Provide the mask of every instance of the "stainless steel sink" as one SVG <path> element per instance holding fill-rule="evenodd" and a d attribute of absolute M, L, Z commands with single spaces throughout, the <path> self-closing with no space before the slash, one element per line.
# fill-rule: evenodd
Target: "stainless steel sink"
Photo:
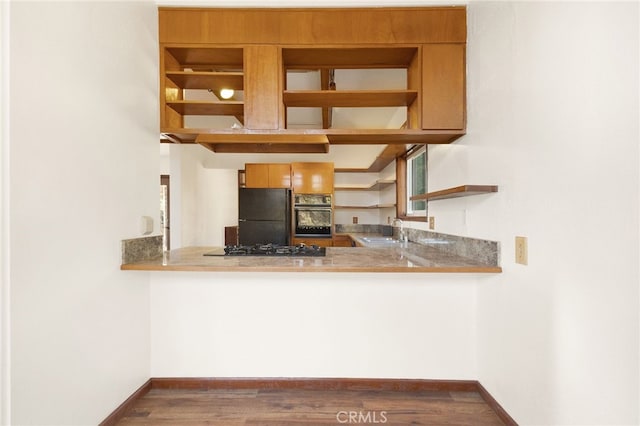
<path fill-rule="evenodd" d="M 400 241 L 391 237 L 386 237 L 377 236 L 373 237 L 360 237 L 360 238 L 365 244 L 369 246 L 374 245 L 393 245 L 398 244 L 401 242 Z"/>

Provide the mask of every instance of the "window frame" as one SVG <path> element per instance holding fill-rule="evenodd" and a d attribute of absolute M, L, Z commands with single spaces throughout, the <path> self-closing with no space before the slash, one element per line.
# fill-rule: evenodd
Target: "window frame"
<path fill-rule="evenodd" d="M 421 210 L 419 214 L 408 214 L 408 203 L 410 202 L 408 173 L 410 172 L 408 165 L 408 159 L 424 150 L 425 156 L 425 191 L 427 190 L 428 176 L 428 144 L 422 144 L 420 145 L 414 145 L 402 155 L 396 158 L 396 217 L 406 221 L 426 222 L 428 215 L 428 203 L 425 199 L 425 211 Z"/>
<path fill-rule="evenodd" d="M 427 216 L 427 204 L 426 200 L 421 200 L 424 205 L 424 209 L 417 210 L 413 210 L 413 204 L 416 201 L 411 201 L 411 197 L 418 194 L 413 194 L 413 174 L 414 176 L 413 170 L 415 166 L 415 160 L 424 154 L 424 188 L 422 194 L 427 192 L 427 153 L 426 146 L 423 145 L 407 154 L 406 181 L 406 191 L 407 195 L 406 206 L 406 215 L 409 217 L 420 217 Z"/>

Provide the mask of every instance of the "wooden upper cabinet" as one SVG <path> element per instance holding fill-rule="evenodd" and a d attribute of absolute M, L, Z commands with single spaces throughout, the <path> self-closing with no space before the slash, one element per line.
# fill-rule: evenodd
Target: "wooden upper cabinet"
<path fill-rule="evenodd" d="M 341 45 L 350 44 L 466 43 L 466 7 L 462 6 L 438 7 L 349 8 L 189 8 L 159 7 L 159 43 L 210 43 L 241 44 Z"/>
<path fill-rule="evenodd" d="M 181 129 L 189 127 L 185 122 L 185 116 L 232 116 L 242 123 L 244 114 L 244 102 L 233 99 L 222 99 L 219 95 L 220 90 L 224 88 L 240 91 L 244 89 L 243 58 L 243 48 L 189 46 L 185 45 L 179 46 L 163 46 L 160 51 L 161 72 L 160 83 L 161 129 Z"/>
<path fill-rule="evenodd" d="M 291 168 L 290 164 L 281 164 L 275 163 L 273 164 L 269 164 L 269 188 L 291 188 Z"/>
<path fill-rule="evenodd" d="M 159 8 L 161 134 L 165 141 L 184 143 L 199 143 L 215 152 L 326 152 L 329 144 L 352 143 L 388 144 L 425 143 L 449 143 L 466 133 L 466 6 L 448 7 L 336 8 Z M 348 70 L 360 70 L 372 75 L 383 69 L 406 69 L 406 84 L 389 84 L 386 88 L 374 79 L 364 78 L 358 84 L 330 85 L 328 76 Z M 346 108 L 406 108 L 406 120 L 397 119 L 393 130 L 384 119 L 363 126 L 344 118 Z M 305 128 L 295 120 L 303 108 L 314 108 L 322 121 Z M 296 86 L 295 74 L 302 72 L 319 73 L 318 84 L 310 79 L 303 85 Z M 220 88 L 231 88 L 242 93 L 231 99 L 223 99 L 218 93 Z M 308 137 L 319 138 L 310 144 Z"/>
<path fill-rule="evenodd" d="M 427 129 L 464 129 L 466 125 L 465 60 L 465 44 L 430 44 L 423 46 L 422 51 L 423 72 L 422 87 L 422 128 Z"/>
<path fill-rule="evenodd" d="M 264 163 L 258 164 L 245 164 L 245 188 L 269 188 L 269 175 L 268 164 Z"/>
<path fill-rule="evenodd" d="M 249 163 L 245 165 L 245 186 L 248 188 L 291 188 L 291 168 L 290 164 L 284 163 Z"/>
<path fill-rule="evenodd" d="M 326 163 L 300 162 L 291 164 L 292 188 L 294 193 L 303 194 L 329 194 L 333 193 L 334 183 L 334 163 Z"/>

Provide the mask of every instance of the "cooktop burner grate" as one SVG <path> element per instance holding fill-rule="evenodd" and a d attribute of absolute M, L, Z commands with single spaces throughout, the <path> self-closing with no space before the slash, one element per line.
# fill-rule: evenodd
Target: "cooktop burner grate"
<path fill-rule="evenodd" d="M 326 248 L 315 245 L 307 245 L 301 244 L 293 246 L 288 246 L 269 244 L 257 244 L 255 245 L 229 245 L 225 246 L 224 251 L 226 256 L 310 256 L 326 256 Z"/>

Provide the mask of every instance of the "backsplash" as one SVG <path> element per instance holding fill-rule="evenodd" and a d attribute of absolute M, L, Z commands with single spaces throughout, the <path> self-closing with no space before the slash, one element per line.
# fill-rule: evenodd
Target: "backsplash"
<path fill-rule="evenodd" d="M 126 264 L 140 261 L 153 259 L 163 255 L 163 239 L 162 234 L 158 236 L 142 237 L 138 238 L 122 240 L 122 264 Z"/>
<path fill-rule="evenodd" d="M 372 224 L 335 224 L 335 233 L 376 233 L 388 236 L 392 236 L 392 227 L 388 225 Z"/>
<path fill-rule="evenodd" d="M 407 236 L 409 241 L 424 245 L 437 246 L 438 250 L 475 260 L 494 266 L 499 266 L 500 252 L 499 242 L 495 241 L 472 238 L 410 228 L 404 228 L 404 231 Z M 392 227 L 388 225 L 366 224 L 335 224 L 336 233 L 375 233 L 390 236 L 399 237 L 399 227 Z"/>
<path fill-rule="evenodd" d="M 445 252 L 476 260 L 494 266 L 499 266 L 500 253 L 499 250 L 499 242 L 495 241 L 479 239 L 435 232 L 409 228 L 404 230 L 408 237 L 409 241 L 424 245 L 437 245 L 437 248 Z M 399 232 L 399 228 L 395 227 L 394 232 L 395 237 Z"/>

